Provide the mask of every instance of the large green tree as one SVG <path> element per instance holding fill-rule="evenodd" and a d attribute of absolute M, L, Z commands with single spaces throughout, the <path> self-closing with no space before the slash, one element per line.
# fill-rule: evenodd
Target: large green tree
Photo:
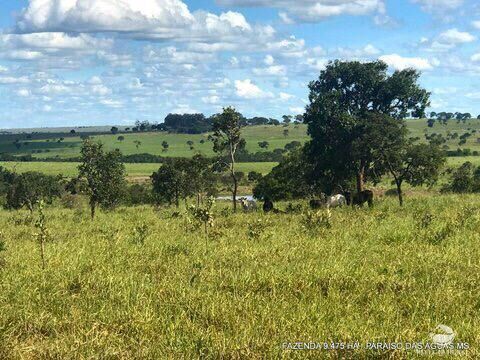
<path fill-rule="evenodd" d="M 81 163 L 79 166 L 79 178 L 85 179 L 87 186 L 92 220 L 95 216 L 96 209 L 99 205 L 105 208 L 112 208 L 118 205 L 125 191 L 126 185 L 125 175 L 126 173 L 124 164 L 121 161 L 122 155 L 118 150 L 107 152 L 104 151 L 102 143 L 97 142 L 93 142 L 87 139 L 84 142 L 81 149 Z"/>
<path fill-rule="evenodd" d="M 313 166 L 310 180 L 315 183 L 317 179 L 327 179 L 330 184 L 336 184 L 356 178 L 357 191 L 362 191 L 366 180 L 371 176 L 380 176 L 379 169 L 374 173 L 376 159 L 371 146 L 363 147 L 358 145 L 369 135 L 365 132 L 372 128 L 365 123 L 372 119 L 377 119 L 372 115 L 380 115 L 399 120 L 411 114 L 415 117 L 422 117 L 429 102 L 429 93 L 418 85 L 419 72 L 412 69 L 397 71 L 390 75 L 386 63 L 379 61 L 362 63 L 357 61 L 345 62 L 337 60 L 328 64 L 326 69 L 322 71 L 318 80 L 310 83 L 310 103 L 307 107 L 304 120 L 308 127 L 308 132 L 312 139 L 306 146 L 306 152 Z M 381 122 L 388 127 L 388 121 Z"/>
<path fill-rule="evenodd" d="M 214 116 L 212 130 L 213 128 L 213 133 L 211 137 L 214 145 L 213 149 L 217 153 L 226 154 L 231 178 L 233 183 L 232 190 L 233 208 L 235 212 L 237 208 L 237 196 L 239 179 L 235 170 L 237 151 L 243 149 L 245 146 L 245 141 L 241 135 L 241 127 L 242 115 L 236 111 L 233 107 L 228 107 L 223 109 L 223 113 Z"/>

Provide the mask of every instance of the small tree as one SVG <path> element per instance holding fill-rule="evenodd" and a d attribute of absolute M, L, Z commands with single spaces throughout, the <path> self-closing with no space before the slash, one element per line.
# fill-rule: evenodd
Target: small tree
<path fill-rule="evenodd" d="M 118 127 L 113 126 L 110 130 L 113 135 L 117 134 L 119 130 Z"/>
<path fill-rule="evenodd" d="M 291 115 L 283 115 L 282 118 L 284 123 L 286 124 L 290 124 L 292 120 L 293 116 Z"/>
<path fill-rule="evenodd" d="M 167 152 L 169 147 L 169 145 L 167 141 L 163 141 L 162 144 L 162 152 Z"/>
<path fill-rule="evenodd" d="M 44 213 L 44 204 L 43 200 L 41 200 L 38 207 L 39 213 L 39 217 L 35 223 L 35 227 L 39 230 L 35 235 L 40 247 L 40 252 L 42 264 L 42 269 L 45 269 L 45 245 L 50 235 L 47 226 L 46 221 L 46 217 Z"/>
<path fill-rule="evenodd" d="M 412 186 L 433 185 L 438 179 L 441 167 L 445 164 L 445 155 L 437 145 L 431 144 L 419 144 L 415 145 L 409 144 L 405 148 L 394 151 L 390 151 L 388 156 L 385 157 L 385 162 L 396 186 L 400 206 L 404 206 L 402 186 L 405 181 Z"/>
<path fill-rule="evenodd" d="M 118 141 L 123 142 L 125 139 L 125 137 L 123 136 L 119 136 L 117 139 Z"/>
<path fill-rule="evenodd" d="M 245 141 L 241 136 L 241 120 L 242 116 L 232 107 L 224 108 L 223 113 L 215 116 L 213 122 L 213 133 L 212 138 L 214 146 L 213 148 L 216 153 L 227 153 L 230 172 L 233 184 L 232 193 L 233 208 L 235 212 L 237 208 L 236 200 L 238 189 L 238 179 L 235 170 L 235 166 L 236 162 L 235 157 L 238 150 L 245 147 Z"/>
<path fill-rule="evenodd" d="M 262 142 L 258 142 L 258 146 L 263 149 L 268 149 L 269 145 L 269 142 L 267 141 L 260 141 Z"/>
<path fill-rule="evenodd" d="M 284 129 L 283 131 L 283 135 L 285 138 L 289 136 L 289 130 L 288 129 Z"/>
<path fill-rule="evenodd" d="M 87 184 L 91 214 L 92 219 L 94 219 L 97 206 L 99 205 L 105 208 L 113 208 L 120 202 L 126 185 L 125 176 L 125 167 L 121 160 L 121 154 L 118 150 L 107 152 L 103 151 L 103 144 L 85 140 L 81 150 L 81 164 L 79 167 L 79 178 L 84 178 Z"/>
<path fill-rule="evenodd" d="M 158 205 L 162 203 L 175 204 L 177 208 L 181 199 L 187 197 L 188 182 L 187 169 L 188 167 L 186 159 L 167 159 L 165 163 L 161 166 L 157 172 L 153 173 L 151 177 L 152 183 L 152 189 L 155 201 Z"/>
<path fill-rule="evenodd" d="M 135 144 L 137 150 L 138 150 L 142 143 L 142 142 L 138 140 L 134 140 L 134 144 Z"/>

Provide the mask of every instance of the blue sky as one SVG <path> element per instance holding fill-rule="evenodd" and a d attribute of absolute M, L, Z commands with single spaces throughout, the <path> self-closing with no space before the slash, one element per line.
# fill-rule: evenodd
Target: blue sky
<path fill-rule="evenodd" d="M 421 82 L 432 94 L 432 110 L 480 114 L 480 4 L 470 0 L 171 0 L 24 0 L 0 2 L 0 128 L 119 124 L 132 124 L 136 119 L 161 122 L 168 113 L 202 112 L 210 114 L 220 111 L 223 106 L 232 105 L 247 116 L 280 117 L 285 114 L 297 114 L 302 112 L 308 97 L 307 83 L 315 79 L 328 61 L 336 58 L 363 61 L 382 58 L 392 70 L 413 67 L 423 72 Z"/>

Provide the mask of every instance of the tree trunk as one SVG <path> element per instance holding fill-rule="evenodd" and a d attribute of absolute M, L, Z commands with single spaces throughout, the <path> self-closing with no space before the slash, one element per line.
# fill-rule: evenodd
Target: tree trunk
<path fill-rule="evenodd" d="M 364 191 L 364 181 L 365 167 L 362 165 L 360 169 L 357 174 L 357 193 L 362 193 L 360 192 Z"/>
<path fill-rule="evenodd" d="M 238 187 L 238 183 L 237 179 L 235 175 L 232 175 L 233 180 L 234 184 L 232 196 L 234 213 L 237 209 L 237 197 Z"/>
<path fill-rule="evenodd" d="M 231 161 L 231 174 L 234 185 L 233 187 L 233 191 L 232 195 L 233 207 L 234 212 L 236 212 L 237 208 L 237 200 L 236 202 L 238 187 L 238 182 L 237 178 L 235 174 L 235 163 L 234 152 L 232 149 L 230 153 Z"/>
<path fill-rule="evenodd" d="M 96 209 L 96 205 L 95 201 L 91 201 L 90 204 L 91 215 L 91 219 L 94 220 L 95 216 Z"/>
<path fill-rule="evenodd" d="M 400 206 L 403 206 L 403 194 L 401 186 L 402 186 L 402 182 L 400 181 L 396 181 L 397 191 L 399 202 Z"/>

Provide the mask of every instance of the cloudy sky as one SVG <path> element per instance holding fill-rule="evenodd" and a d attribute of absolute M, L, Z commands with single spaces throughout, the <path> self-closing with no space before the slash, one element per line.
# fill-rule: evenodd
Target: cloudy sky
<path fill-rule="evenodd" d="M 202 112 L 209 114 L 219 111 L 222 106 L 233 105 L 247 116 L 261 115 L 271 117 L 301 113 L 306 103 L 308 82 L 315 79 L 328 61 L 335 58 L 364 60 L 380 58 L 389 64 L 392 70 L 414 67 L 424 72 L 420 82 L 432 92 L 432 110 L 480 113 L 480 4 L 474 0 L 31 0 L 0 1 L 0 128 L 113 124 L 130 124 L 138 119 L 161 122 L 168 113 Z"/>

